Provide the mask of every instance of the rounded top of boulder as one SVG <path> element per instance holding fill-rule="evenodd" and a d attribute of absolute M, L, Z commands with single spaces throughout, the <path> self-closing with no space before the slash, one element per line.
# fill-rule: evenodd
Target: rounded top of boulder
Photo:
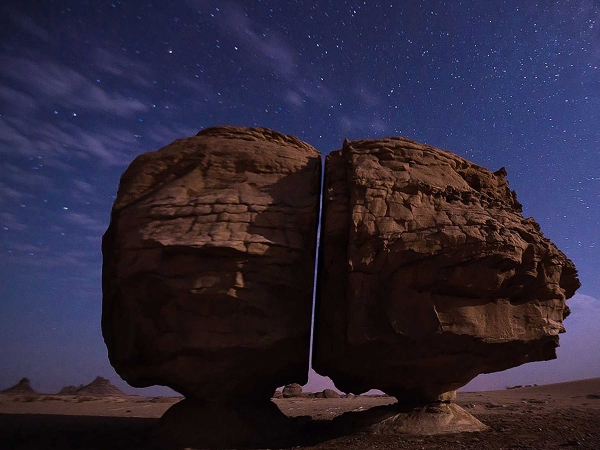
<path fill-rule="evenodd" d="M 508 171 L 503 167 L 493 172 L 449 151 L 422 144 L 404 137 L 389 137 L 381 139 L 367 139 L 351 141 L 346 140 L 342 151 L 351 152 L 357 168 L 356 177 L 364 177 L 370 180 L 374 177 L 382 181 L 392 182 L 396 185 L 412 185 L 426 194 L 448 194 L 451 201 L 453 194 L 459 200 L 470 202 L 477 201 L 489 207 L 505 207 L 520 213 L 523 207 L 517 200 L 515 191 L 510 190 L 506 178 Z"/>
<path fill-rule="evenodd" d="M 292 135 L 286 135 L 270 129 L 257 127 L 251 128 L 236 126 L 219 126 L 201 130 L 194 136 L 175 140 L 170 144 L 155 151 L 142 154 L 136 157 L 121 177 L 118 194 L 112 211 L 120 210 L 147 197 L 174 180 L 179 178 L 200 165 L 204 166 L 207 173 L 211 173 L 211 163 L 216 160 L 219 170 L 225 169 L 231 173 L 232 177 L 248 172 L 261 173 L 270 173 L 277 171 L 283 174 L 291 174 L 305 166 L 308 160 L 320 158 L 320 153 L 313 147 Z M 236 140 L 245 145 L 235 145 Z"/>

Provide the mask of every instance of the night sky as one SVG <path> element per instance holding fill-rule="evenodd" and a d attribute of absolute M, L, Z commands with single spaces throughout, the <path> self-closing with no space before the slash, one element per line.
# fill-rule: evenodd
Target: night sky
<path fill-rule="evenodd" d="M 1 2 L 0 16 L 0 390 L 27 376 L 38 391 L 57 392 L 63 385 L 88 383 L 97 375 L 105 376 L 122 388 L 126 386 L 110 366 L 100 330 L 101 296 L 101 236 L 107 227 L 120 176 L 135 155 L 156 149 L 211 125 L 265 126 L 300 138 L 324 153 L 340 148 L 344 138 L 355 139 L 400 135 L 457 153 L 493 171 L 505 165 L 511 188 L 516 190 L 526 216 L 534 216 L 545 234 L 576 263 L 583 285 L 569 304 L 573 312 L 556 361 L 532 364 L 475 380 L 471 387 L 481 389 L 600 376 L 600 278 L 598 274 L 600 241 L 600 4 L 597 0 L 525 1 L 224 1 L 12 1 Z M 312 376 L 311 388 L 327 386 Z"/>

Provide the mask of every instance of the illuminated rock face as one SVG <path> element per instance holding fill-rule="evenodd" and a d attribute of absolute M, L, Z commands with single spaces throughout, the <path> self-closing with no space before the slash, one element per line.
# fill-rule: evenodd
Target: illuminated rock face
<path fill-rule="evenodd" d="M 178 140 L 160 150 L 138 156 L 122 176 L 109 227 L 103 239 L 103 307 L 102 328 L 111 363 L 122 377 L 133 386 L 167 385 L 189 397 L 204 400 L 229 398 L 252 399 L 269 399 L 278 386 L 295 382 L 303 384 L 307 381 L 315 252 L 319 209 L 321 157 L 315 149 L 295 138 L 262 128 L 218 127 L 201 131 L 197 136 Z"/>
<path fill-rule="evenodd" d="M 313 365 L 318 373 L 329 376 L 341 390 L 358 394 L 374 388 L 405 400 L 420 403 L 437 399 L 465 384 L 478 374 L 502 370 L 528 362 L 553 359 L 568 309 L 565 302 L 580 285 L 574 265 L 554 244 L 544 237 L 534 219 L 523 217 L 514 192 L 509 189 L 504 168 L 493 173 L 454 154 L 402 138 L 389 138 L 380 140 L 345 141 L 342 151 L 332 152 L 326 160 L 315 342 Z"/>

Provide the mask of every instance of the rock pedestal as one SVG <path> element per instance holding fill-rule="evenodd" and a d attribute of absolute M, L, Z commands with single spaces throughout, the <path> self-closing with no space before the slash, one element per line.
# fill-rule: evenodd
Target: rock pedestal
<path fill-rule="evenodd" d="M 543 235 L 534 219 L 523 217 L 515 193 L 509 189 L 504 168 L 493 173 L 454 154 L 402 138 L 388 138 L 380 140 L 345 141 L 342 151 L 331 152 L 326 161 L 317 308 L 313 367 L 319 373 L 330 377 L 341 391 L 358 393 L 377 388 L 398 398 L 402 404 L 423 404 L 444 399 L 446 393 L 461 387 L 478 374 L 503 370 L 528 362 L 553 359 L 568 309 L 565 302 L 580 285 L 572 262 Z"/>
<path fill-rule="evenodd" d="M 437 402 L 422 406 L 408 406 L 397 404 L 375 407 L 365 411 L 346 413 L 334 419 L 334 427 L 339 435 L 358 432 L 376 435 L 391 435 L 395 436 L 410 435 L 428 436 L 442 434 L 486 431 L 488 427 L 456 404 L 449 402 Z"/>
<path fill-rule="evenodd" d="M 286 417 L 273 402 L 268 401 L 246 402 L 211 402 L 204 402 L 193 399 L 186 399 L 171 407 L 161 418 L 158 426 L 155 431 L 155 436 L 169 445 L 175 445 L 180 447 L 207 448 L 240 448 L 262 446 L 272 448 L 291 447 L 296 445 L 299 439 L 300 421 Z"/>

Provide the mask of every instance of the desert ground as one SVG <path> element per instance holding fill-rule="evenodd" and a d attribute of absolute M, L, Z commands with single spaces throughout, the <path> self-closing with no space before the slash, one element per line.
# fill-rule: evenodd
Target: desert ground
<path fill-rule="evenodd" d="M 472 449 L 492 450 L 559 449 L 571 448 L 600 450 L 600 378 L 586 380 L 541 386 L 518 387 L 499 391 L 477 392 L 458 392 L 457 403 L 489 427 L 488 431 L 437 436 L 378 436 L 362 433 L 333 438 L 325 433 L 315 432 L 315 436 L 307 436 L 305 449 Z M 101 397 L 66 395 L 18 395 L 0 394 L 0 449 L 162 449 L 151 433 L 161 415 L 181 398 L 124 396 L 120 397 L 110 396 Z M 323 430 L 333 418 L 345 412 L 359 411 L 393 402 L 393 398 L 383 396 L 377 397 L 360 396 L 351 398 L 280 398 L 272 400 L 289 417 L 311 416 L 304 419 L 318 425 L 313 430 Z"/>

